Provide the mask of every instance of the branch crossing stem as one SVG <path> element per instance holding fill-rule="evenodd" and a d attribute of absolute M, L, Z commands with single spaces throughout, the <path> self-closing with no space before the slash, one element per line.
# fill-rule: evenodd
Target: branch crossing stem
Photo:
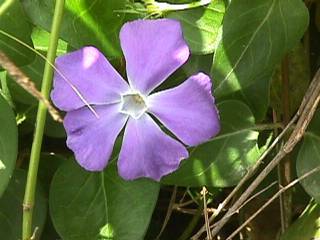
<path fill-rule="evenodd" d="M 37 176 L 40 156 L 44 130 L 46 118 L 47 110 L 46 106 L 41 102 L 39 102 L 38 110 L 37 114 L 35 131 L 32 146 L 30 159 L 27 180 L 24 198 L 23 207 L 22 240 L 30 240 L 33 234 L 32 225 L 32 220 L 33 212 L 35 201 L 35 196 Z M 48 62 L 54 62 L 56 55 L 57 46 L 59 37 L 60 28 L 63 16 L 64 6 L 64 0 L 56 0 L 51 32 L 49 46 L 47 56 L 48 61 L 45 65 L 43 78 L 42 83 L 41 92 L 46 99 L 48 98 L 52 83 L 53 69 Z"/>

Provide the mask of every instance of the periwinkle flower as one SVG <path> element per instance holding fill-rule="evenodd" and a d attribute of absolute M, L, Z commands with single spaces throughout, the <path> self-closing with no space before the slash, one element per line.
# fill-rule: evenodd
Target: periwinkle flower
<path fill-rule="evenodd" d="M 127 23 L 122 27 L 120 34 L 120 42 L 125 57 L 128 83 L 121 77 L 102 54 L 95 47 L 86 47 L 57 58 L 56 66 L 59 70 L 70 82 L 56 72 L 54 79 L 54 88 L 51 94 L 54 104 L 60 109 L 67 112 L 63 123 L 67 133 L 67 146 L 74 152 L 76 160 L 85 169 L 91 171 L 100 171 L 104 169 L 111 155 L 114 143 L 121 130 L 125 127 L 122 146 L 117 162 L 119 174 L 125 179 L 135 179 L 141 177 L 147 177 L 157 180 L 178 168 L 181 160 L 188 158 L 188 152 L 183 143 L 189 146 L 194 146 L 206 141 L 216 135 L 220 128 L 218 115 L 211 92 L 211 80 L 207 75 L 200 73 L 192 76 L 180 85 L 171 89 L 153 93 L 152 91 L 164 81 L 177 69 L 186 62 L 189 56 L 189 50 L 183 36 L 179 21 L 165 19 L 159 20 L 138 20 Z M 174 139 L 163 132 L 151 116 L 157 119 L 180 140 Z M 82 99 L 87 101 L 97 114 L 96 117 Z M 76 93 L 75 89 L 81 93 L 83 99 Z"/>

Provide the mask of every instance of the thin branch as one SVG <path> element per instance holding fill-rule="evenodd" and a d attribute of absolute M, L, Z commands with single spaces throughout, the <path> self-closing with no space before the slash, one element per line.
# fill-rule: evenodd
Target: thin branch
<path fill-rule="evenodd" d="M 251 216 L 239 227 L 225 240 L 230 240 L 235 236 L 249 223 L 260 213 L 269 205 L 278 197 L 282 194 L 287 190 L 292 187 L 299 182 L 320 170 L 320 166 L 317 167 L 308 172 L 304 174 L 300 177 L 294 180 L 287 185 L 281 189 L 261 207 Z"/>
<path fill-rule="evenodd" d="M 238 209 L 231 213 L 230 212 L 230 217 L 235 214 L 237 213 L 246 205 L 252 200 L 268 190 L 278 182 L 276 181 L 275 181 L 269 185 L 258 192 L 245 201 Z M 218 223 L 211 225 L 211 228 L 215 227 Z"/>
<path fill-rule="evenodd" d="M 90 105 L 82 94 L 74 84 L 57 68 L 55 66 L 53 62 L 54 62 L 54 58 L 52 61 L 52 62 L 45 56 L 35 49 L 14 36 L 0 29 L 0 34 L 1 34 L 17 42 L 28 49 L 36 54 L 40 57 L 45 61 L 47 65 L 51 66 L 51 68 L 55 70 L 55 73 L 59 74 L 64 81 L 68 84 L 73 91 L 80 99 L 84 104 L 95 116 L 95 117 L 99 119 L 99 116 L 92 106 Z"/>
<path fill-rule="evenodd" d="M 215 213 L 210 217 L 209 221 L 211 224 L 214 220 L 221 212 L 227 205 L 230 201 L 242 187 L 246 181 L 250 179 L 254 174 L 267 155 L 271 152 L 284 135 L 289 131 L 294 124 L 297 119 L 298 119 L 298 115 L 295 115 L 291 120 L 289 123 L 283 130 L 275 139 L 271 144 L 263 153 L 256 162 L 253 167 L 250 168 L 246 174 L 232 191 L 226 198 L 218 207 Z M 198 239 L 206 229 L 204 224 L 204 226 L 190 239 L 194 240 Z M 281 127 L 283 125 L 278 124 L 274 125 L 277 126 Z"/>
<path fill-rule="evenodd" d="M 177 203 L 174 204 L 174 207 L 178 208 L 179 207 L 184 207 L 189 205 L 195 203 L 193 199 L 185 202 Z"/>
<path fill-rule="evenodd" d="M 173 209 L 175 210 L 182 213 L 186 214 L 193 215 L 197 213 L 197 210 L 196 209 L 192 209 L 184 208 L 177 207 Z"/>
<path fill-rule="evenodd" d="M 276 167 L 283 158 L 285 156 L 290 152 L 291 152 L 296 145 L 301 139 L 305 132 L 315 112 L 319 102 L 320 98 L 320 68 L 316 74 L 311 83 L 301 104 L 298 111 L 293 119 L 299 117 L 298 121 L 295 127 L 288 140 L 278 153 L 272 160 L 261 172 L 253 181 L 249 187 L 246 190 L 228 211 L 224 217 L 219 221 L 212 231 L 212 235 L 215 237 L 222 227 L 227 223 L 230 218 L 229 214 L 233 212 L 240 207 L 243 203 L 270 172 L 272 170 Z"/>
<path fill-rule="evenodd" d="M 237 212 L 241 211 L 239 210 L 241 209 L 246 205 L 252 200 L 268 190 L 272 187 L 278 182 L 276 181 L 273 182 L 269 185 L 261 190 L 255 194 L 253 195 L 244 202 L 236 211 Z"/>
<path fill-rule="evenodd" d="M 205 221 L 206 230 L 207 234 L 207 238 L 208 240 L 212 240 L 212 238 L 211 233 L 209 220 L 208 215 L 207 202 L 206 198 L 207 190 L 205 187 L 203 187 L 201 193 L 203 197 L 203 207 L 204 205 L 203 209 Z"/>
<path fill-rule="evenodd" d="M 61 122 L 63 121 L 61 117 L 58 112 L 52 105 L 44 96 L 40 91 L 38 91 L 33 81 L 30 80 L 0 49 L 0 66 L 2 66 L 7 72 L 17 83 L 19 85 L 23 88 L 29 93 L 43 103 L 47 108 L 50 114 L 55 121 Z"/>

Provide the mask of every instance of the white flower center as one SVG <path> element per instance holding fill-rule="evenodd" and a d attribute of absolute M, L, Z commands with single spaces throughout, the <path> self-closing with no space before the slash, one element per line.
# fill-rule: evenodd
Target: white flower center
<path fill-rule="evenodd" d="M 121 104 L 122 104 L 121 108 L 121 112 L 129 115 L 135 119 L 137 119 L 141 117 L 146 111 L 147 110 L 147 106 L 145 97 L 138 93 L 128 93 L 130 94 L 126 94 L 122 95 L 121 100 Z"/>

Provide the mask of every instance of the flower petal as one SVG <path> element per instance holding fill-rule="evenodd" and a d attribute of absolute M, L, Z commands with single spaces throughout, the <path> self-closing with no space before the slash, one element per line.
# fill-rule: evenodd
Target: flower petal
<path fill-rule="evenodd" d="M 60 72 L 55 71 L 54 82 L 54 88 L 51 93 L 51 97 L 55 105 L 60 109 L 66 111 L 74 110 L 82 107 L 87 104 L 81 99 L 80 95 L 90 104 L 104 104 L 114 102 L 120 100 L 120 94 L 127 92 L 129 88 L 128 84 L 123 79 L 112 66 L 99 50 L 93 47 L 85 47 L 81 49 L 56 58 L 56 66 Z M 62 73 L 64 77 L 58 73 Z"/>
<path fill-rule="evenodd" d="M 189 146 L 194 146 L 206 141 L 217 134 L 220 130 L 220 126 L 218 114 L 211 92 L 211 81 L 209 77 L 203 73 L 199 73 L 192 76 L 183 83 L 177 87 L 150 95 L 147 100 L 148 102 L 149 111 L 154 115 L 173 133 L 182 141 Z"/>
<path fill-rule="evenodd" d="M 176 170 L 179 166 L 180 161 L 188 157 L 188 152 L 184 146 L 179 142 L 163 133 L 157 124 L 152 119 L 149 115 L 145 114 L 138 119 L 130 118 L 125 130 L 123 144 L 120 153 L 118 163 L 119 174 L 125 179 L 130 180 L 142 177 L 148 177 L 159 181 L 161 177 Z"/>
<path fill-rule="evenodd" d="M 67 145 L 74 153 L 76 159 L 81 166 L 87 170 L 92 171 L 100 171 L 105 167 L 111 155 L 114 143 L 121 130 L 124 126 L 127 119 L 126 115 L 119 113 L 119 104 L 109 104 L 111 105 L 97 106 L 94 107 L 95 111 L 99 114 L 100 118 L 97 118 L 92 114 L 88 108 L 84 107 L 67 113 L 64 120 L 64 126 L 66 130 L 68 138 L 67 139 Z"/>
<path fill-rule="evenodd" d="M 156 20 L 138 20 L 127 23 L 121 28 L 120 37 L 121 45 L 126 61 L 127 74 L 130 85 L 133 88 L 144 94 L 148 94 L 184 63 L 185 63 L 189 56 L 189 49 L 183 37 L 181 26 L 178 21 L 170 19 L 160 19 Z"/>

